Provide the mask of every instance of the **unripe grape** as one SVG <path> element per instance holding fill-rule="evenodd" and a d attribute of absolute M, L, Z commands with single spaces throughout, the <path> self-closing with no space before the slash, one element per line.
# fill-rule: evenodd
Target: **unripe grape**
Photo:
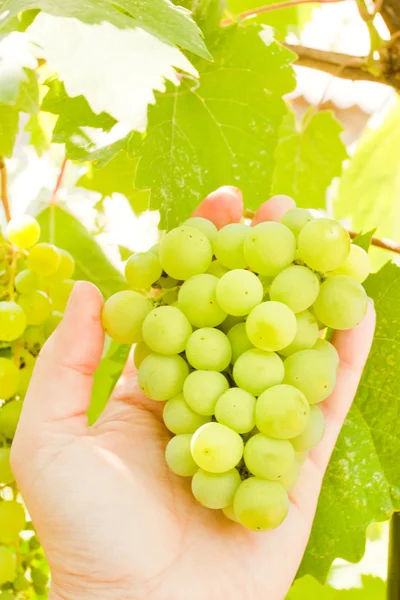
<path fill-rule="evenodd" d="M 357 281 L 347 275 L 337 275 L 328 278 L 321 286 L 319 294 L 313 306 L 317 318 L 322 321 L 325 325 L 334 329 L 343 330 L 350 329 L 358 325 L 366 314 L 368 303 L 367 295 L 362 285 Z"/>
<path fill-rule="evenodd" d="M 218 230 L 212 221 L 201 217 L 193 217 L 185 221 L 182 225 L 186 227 L 190 227 L 200 230 L 209 240 L 212 244 L 218 234 Z"/>
<path fill-rule="evenodd" d="M 200 468 L 193 477 L 192 482 L 192 492 L 197 501 L 208 508 L 213 509 L 221 509 L 232 504 L 236 492 L 241 482 L 240 476 L 236 468 L 223 473 L 210 473 Z"/>
<path fill-rule="evenodd" d="M 200 468 L 211 473 L 224 473 L 235 467 L 239 462 L 243 453 L 243 441 L 240 435 L 229 428 L 219 423 L 212 422 L 204 425 L 197 430 L 193 436 L 191 443 L 191 451 L 193 458 Z"/>
<path fill-rule="evenodd" d="M 4 547 L 0 547 L 0 587 L 4 584 L 9 582 L 13 582 L 16 577 L 17 573 L 17 560 L 15 555 L 8 549 Z"/>
<path fill-rule="evenodd" d="M 199 468 L 194 461 L 191 454 L 190 447 L 192 436 L 192 434 L 182 434 L 180 435 L 176 435 L 168 442 L 165 453 L 166 462 L 170 469 L 176 474 L 184 477 L 193 476 Z"/>
<path fill-rule="evenodd" d="M 133 254 L 128 260 L 125 266 L 125 276 L 130 286 L 134 289 L 143 289 L 150 288 L 152 284 L 160 278 L 162 272 L 162 268 L 158 256 L 151 252 L 143 253 Z"/>
<path fill-rule="evenodd" d="M 180 280 L 185 280 L 196 274 L 205 273 L 211 263 L 212 257 L 212 252 L 211 245 L 207 237 L 197 229 L 190 227 L 180 227 L 169 231 L 161 242 L 159 254 L 162 267 L 170 277 Z"/>
<path fill-rule="evenodd" d="M 112 296 L 105 302 L 102 312 L 102 320 L 103 326 L 107 334 L 113 339 L 124 344 L 130 344 L 138 342 L 142 340 L 142 326 L 145 319 L 152 309 L 152 305 L 149 300 L 139 293 L 134 291 L 127 291 L 118 292 Z"/>
<path fill-rule="evenodd" d="M 61 259 L 59 250 L 54 245 L 47 243 L 39 243 L 30 250 L 27 261 L 28 266 L 30 270 L 40 277 L 46 277 L 55 274 L 60 264 Z"/>
<path fill-rule="evenodd" d="M 186 402 L 182 393 L 181 393 L 167 401 L 164 407 L 163 414 L 164 423 L 171 432 L 175 434 L 180 434 L 193 433 L 200 427 L 211 420 L 211 417 L 201 415 L 192 410 Z"/>
<path fill-rule="evenodd" d="M 45 278 L 46 282 L 52 284 L 59 283 L 67 279 L 71 279 L 74 273 L 75 269 L 75 261 L 72 255 L 67 251 L 58 247 L 58 252 L 60 257 L 60 261 L 57 269 L 54 273 L 50 275 Z"/>
<path fill-rule="evenodd" d="M 184 382 L 189 373 L 189 367 L 185 360 L 179 355 L 169 356 L 151 353 L 144 359 L 139 368 L 138 375 L 138 379 L 139 385 L 144 393 L 151 399 L 159 401 L 163 401 L 168 400 L 179 394 L 183 388 Z"/>
<path fill-rule="evenodd" d="M 21 400 L 13 400 L 3 405 L 0 409 L 0 433 L 10 440 L 14 437 L 20 416 L 22 409 L 23 404 Z M 19 379 L 19 372 L 18 374 L 18 381 Z M 1 533 L 1 526 L 0 531 Z"/>
<path fill-rule="evenodd" d="M 0 447 L 0 484 L 7 485 L 11 484 L 14 480 L 14 476 L 11 470 L 10 461 L 10 449 L 6 447 Z"/>
<path fill-rule="evenodd" d="M 30 294 L 23 294 L 18 298 L 18 303 L 22 308 L 26 315 L 28 325 L 40 325 L 51 315 L 51 302 L 48 296 L 43 291 L 36 290 Z"/>
<path fill-rule="evenodd" d="M 241 483 L 234 497 L 233 508 L 235 516 L 242 525 L 251 530 L 262 531 L 273 529 L 279 526 L 287 516 L 289 509 L 289 500 L 286 492 L 283 486 L 279 483 L 252 477 Z"/>
<path fill-rule="evenodd" d="M 19 381 L 19 371 L 13 361 L 8 358 L 0 357 L 0 399 L 7 400 L 17 393 Z"/>
<path fill-rule="evenodd" d="M 18 292 L 22 294 L 28 294 L 33 293 L 37 289 L 38 285 L 38 279 L 35 273 L 34 273 L 28 269 L 24 269 L 18 273 L 15 278 L 15 287 Z"/>
<path fill-rule="evenodd" d="M 20 306 L 14 302 L 10 301 L 0 301 L 0 340 L 7 342 L 15 340 L 21 336 L 25 329 L 27 322 L 26 314 Z"/>
<path fill-rule="evenodd" d="M 222 265 L 230 269 L 244 269 L 248 264 L 244 254 L 244 240 L 250 229 L 245 225 L 240 223 L 232 223 L 222 228 L 218 233 L 213 243 L 214 254 Z"/>
<path fill-rule="evenodd" d="M 25 512 L 23 506 L 19 503 L 15 501 L 4 501 L 0 503 L 0 544 L 8 545 L 14 543 L 20 532 L 24 529 L 26 521 Z"/>
<path fill-rule="evenodd" d="M 29 248 L 35 244 L 36 244 L 40 236 L 40 227 L 38 222 L 32 217 L 28 215 L 25 215 L 17 218 L 11 219 L 7 226 L 6 233 L 7 237 L 11 244 L 24 249 Z"/>
<path fill-rule="evenodd" d="M 350 238 L 348 233 L 338 222 L 331 219 L 322 218 L 311 221 L 304 226 L 300 232 L 298 239 L 298 249 L 301 257 L 308 266 L 318 271 L 324 272 L 331 271 L 339 267 L 344 263 L 350 252 Z"/>

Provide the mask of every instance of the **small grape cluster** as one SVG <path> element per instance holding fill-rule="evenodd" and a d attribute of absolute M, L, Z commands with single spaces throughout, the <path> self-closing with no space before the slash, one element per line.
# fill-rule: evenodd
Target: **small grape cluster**
<path fill-rule="evenodd" d="M 49 243 L 38 243 L 40 236 L 40 227 L 38 222 L 28 215 L 9 221 L 4 238 L 0 233 L 0 588 L 4 590 L 1 597 L 19 592 L 31 588 L 39 595 L 45 594 L 48 581 L 47 566 L 37 538 L 31 534 L 20 538 L 21 531 L 32 529 L 32 523 L 27 523 L 24 507 L 19 501 L 9 459 L 11 442 L 15 434 L 24 399 L 31 377 L 35 362 L 42 346 L 60 322 L 74 282 L 71 278 L 75 268 L 74 259 L 68 252 Z"/>
<path fill-rule="evenodd" d="M 286 213 L 280 222 L 264 222 L 251 227 L 243 223 L 229 224 L 218 231 L 211 221 L 198 217 L 191 218 L 165 235 L 160 243 L 148 252 L 130 256 L 124 272 L 131 289 L 112 295 L 105 304 L 102 315 L 103 327 L 110 337 L 122 343 L 136 344 L 134 354 L 140 388 L 152 400 L 165 402 L 163 413 L 165 425 L 173 435 L 166 448 L 166 463 L 177 476 L 192 477 L 192 494 L 205 507 L 222 510 L 228 518 L 251 530 L 262 531 L 277 528 L 287 516 L 289 506 L 288 491 L 294 486 L 307 453 L 321 441 L 324 431 L 324 416 L 318 404 L 326 399 L 334 389 L 339 359 L 335 348 L 323 337 L 325 328 L 343 330 L 353 328 L 361 321 L 367 311 L 367 296 L 362 285 L 370 270 L 369 258 L 366 252 L 351 242 L 348 232 L 335 220 L 314 217 L 308 210 L 296 208 Z"/>

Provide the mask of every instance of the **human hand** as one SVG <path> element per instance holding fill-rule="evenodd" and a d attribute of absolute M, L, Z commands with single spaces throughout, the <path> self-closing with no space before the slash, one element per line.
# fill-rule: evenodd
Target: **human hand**
<path fill-rule="evenodd" d="M 90 400 L 93 376 L 101 357 L 104 339 L 100 318 L 102 301 L 99 291 L 89 283 L 77 282 L 62 323 L 42 349 L 25 402 L 12 450 L 12 467 L 49 562 L 52 575 L 51 600 L 138 600 L 216 600 L 225 597 L 231 600 L 283 600 L 295 576 L 308 540 L 322 480 L 333 448 L 356 391 L 373 338 L 375 314 L 371 304 L 363 322 L 353 330 L 338 332 L 332 338 L 341 358 L 335 391 L 321 406 L 326 416 L 326 431 L 323 440 L 304 463 L 299 481 L 290 493 L 291 504 L 288 517 L 278 529 L 265 533 L 255 533 L 227 520 L 221 511 L 210 511 L 197 503 L 191 493 L 189 480 L 174 475 L 165 465 L 164 450 L 170 436 L 162 421 L 162 404 L 148 400 L 139 389 L 133 367 L 127 368 L 98 423 L 89 428 L 86 415 Z M 196 209 L 196 214 L 210 218 L 219 226 L 240 220 L 243 210 L 240 191 L 229 187 L 215 191 Z M 280 197 L 266 202 L 256 213 L 254 221 L 277 220 L 292 207 L 290 200 Z"/>

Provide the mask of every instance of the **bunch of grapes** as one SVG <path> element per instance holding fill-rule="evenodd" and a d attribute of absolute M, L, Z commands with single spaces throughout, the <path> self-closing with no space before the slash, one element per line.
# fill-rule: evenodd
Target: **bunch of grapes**
<path fill-rule="evenodd" d="M 160 243 L 148 252 L 131 256 L 126 265 L 125 276 L 131 289 L 115 294 L 105 303 L 102 316 L 103 326 L 110 337 L 122 343 L 136 344 L 134 357 L 141 389 L 152 401 L 165 402 L 163 413 L 165 425 L 173 435 L 166 448 L 166 463 L 175 474 L 192 478 L 192 494 L 205 507 L 222 510 L 228 518 L 251 530 L 262 531 L 277 528 L 285 518 L 289 509 L 288 491 L 294 486 L 307 453 L 319 443 L 324 434 L 324 416 L 319 406 L 334 390 L 339 359 L 335 348 L 326 339 L 326 328 L 341 330 L 353 328 L 361 321 L 367 311 L 367 296 L 361 284 L 370 272 L 369 258 L 365 251 L 351 242 L 348 232 L 336 221 L 325 218 L 314 218 L 308 210 L 296 208 L 286 213 L 280 222 L 264 222 L 251 227 L 243 223 L 229 224 L 218 231 L 211 221 L 199 217 L 191 218 L 165 235 Z"/>
<path fill-rule="evenodd" d="M 27 522 L 24 507 L 20 502 L 9 460 L 10 448 L 17 426 L 23 402 L 37 357 L 43 344 L 60 322 L 74 282 L 71 278 L 75 268 L 74 259 L 68 252 L 47 243 L 38 243 L 40 236 L 40 226 L 34 218 L 26 216 L 9 222 L 5 237 L 0 234 L 0 589 L 7 590 L 0 596 L 14 598 L 16 594 L 32 587 L 38 595 L 45 594 L 48 578 L 43 552 L 33 531 L 31 522 Z M 20 537 L 22 530 L 27 534 Z"/>

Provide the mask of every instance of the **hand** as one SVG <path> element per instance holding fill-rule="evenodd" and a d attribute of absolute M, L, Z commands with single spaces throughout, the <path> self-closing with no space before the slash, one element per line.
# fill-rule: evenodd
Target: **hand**
<path fill-rule="evenodd" d="M 221 511 L 210 511 L 197 504 L 191 495 L 190 481 L 171 474 L 164 461 L 164 449 L 170 437 L 162 422 L 162 404 L 146 399 L 138 387 L 133 367 L 120 381 L 105 411 L 94 426 L 88 427 L 86 415 L 90 400 L 93 375 L 100 361 L 104 341 L 100 318 L 102 299 L 98 289 L 86 282 L 77 282 L 62 323 L 43 348 L 37 363 L 12 449 L 12 467 L 43 546 L 52 572 L 51 600 L 109 599 L 184 600 L 256 599 L 283 600 L 295 576 L 307 543 L 325 470 L 341 427 L 354 397 L 373 337 L 375 314 L 371 305 L 363 322 L 353 330 L 334 334 L 334 343 L 340 355 L 340 367 L 335 391 L 322 407 L 326 416 L 326 432 L 322 441 L 305 462 L 299 481 L 290 494 L 291 505 L 288 517 L 278 529 L 263 534 L 251 532 L 227 520 Z M 240 191 L 227 187 L 213 192 L 195 212 L 212 219 L 220 226 L 240 220 L 243 209 Z M 278 219 L 292 206 L 290 200 L 280 197 L 266 202 L 255 215 L 255 222 Z"/>

